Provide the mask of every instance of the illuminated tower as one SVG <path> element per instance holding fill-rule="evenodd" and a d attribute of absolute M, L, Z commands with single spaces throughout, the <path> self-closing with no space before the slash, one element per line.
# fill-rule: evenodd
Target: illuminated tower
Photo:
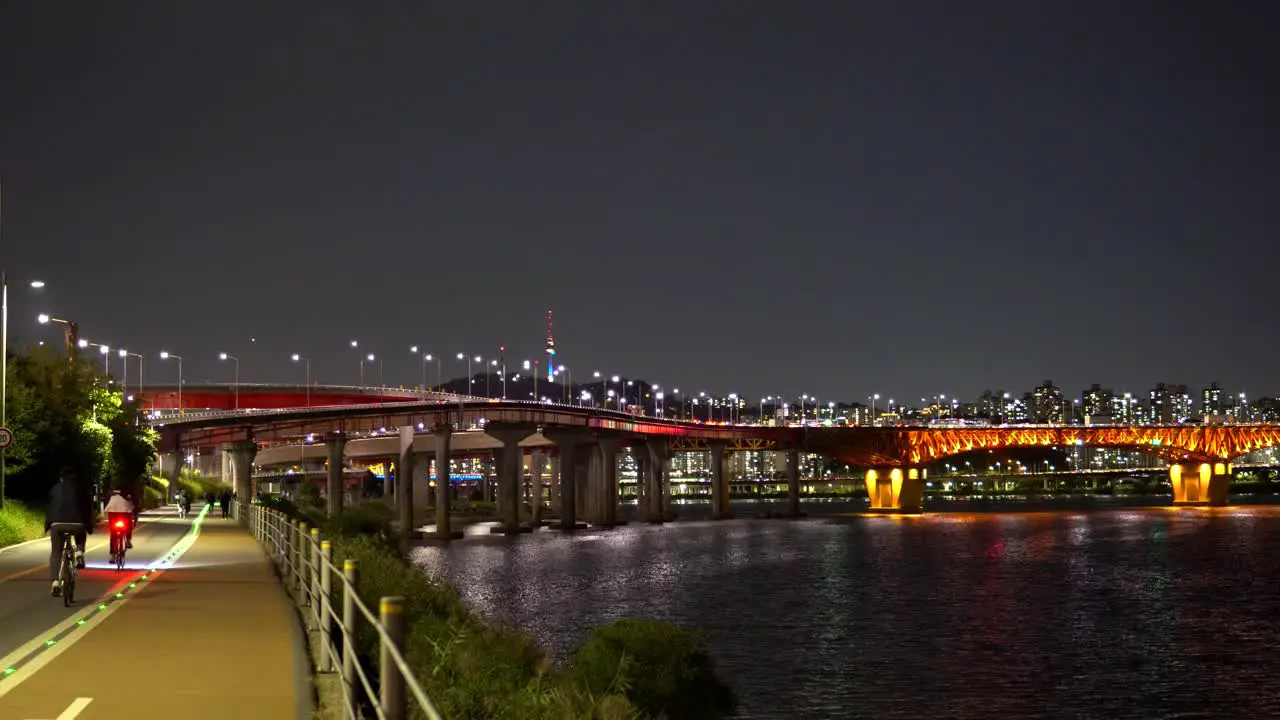
<path fill-rule="evenodd" d="M 555 359 L 556 352 L 553 334 L 553 325 L 552 310 L 548 307 L 547 316 L 547 328 L 546 349 L 547 359 L 546 368 L 548 381 L 553 381 L 554 377 Z"/>

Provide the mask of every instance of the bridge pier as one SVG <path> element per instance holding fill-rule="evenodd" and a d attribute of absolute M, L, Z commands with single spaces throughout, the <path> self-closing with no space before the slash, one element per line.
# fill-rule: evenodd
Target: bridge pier
<path fill-rule="evenodd" d="M 648 438 L 645 443 L 648 451 L 648 466 L 645 473 L 646 485 L 647 513 L 646 520 L 651 523 L 661 523 L 674 520 L 674 515 L 671 510 L 669 475 L 669 464 L 672 454 L 668 440 L 663 438 Z"/>
<path fill-rule="evenodd" d="M 786 470 L 788 493 L 788 501 L 787 516 L 793 518 L 797 518 L 802 516 L 800 508 L 800 461 L 799 452 L 795 450 L 786 451 Z"/>
<path fill-rule="evenodd" d="M 1227 501 L 1233 468 L 1231 463 L 1220 462 L 1193 464 L 1172 464 L 1169 469 L 1174 505 L 1183 506 L 1225 506 Z"/>
<path fill-rule="evenodd" d="M 559 453 L 558 457 L 559 473 L 559 526 L 562 531 L 572 531 L 578 528 L 577 515 L 578 504 L 577 491 L 579 486 L 580 460 L 583 446 L 589 443 L 591 438 L 585 431 L 574 429 L 553 431 L 544 431 L 543 435 L 557 445 Z"/>
<path fill-rule="evenodd" d="M 528 503 L 528 521 L 531 527 L 537 528 L 542 526 L 542 479 L 545 466 L 546 458 L 542 450 L 536 449 L 531 453 L 530 462 L 530 473 Z"/>
<path fill-rule="evenodd" d="M 159 453 L 157 460 L 158 466 L 158 473 L 169 481 L 166 502 L 176 499 L 177 493 L 180 488 L 180 472 L 182 464 L 182 457 L 181 450 Z M 192 498 L 194 504 L 198 502 L 199 498 Z"/>
<path fill-rule="evenodd" d="M 435 438 L 435 449 L 434 458 L 436 470 L 435 532 L 431 535 L 434 539 L 446 541 L 462 537 L 462 533 L 453 531 L 451 527 L 451 492 L 450 447 L 453 430 L 452 425 L 444 424 L 433 428 L 432 433 Z"/>
<path fill-rule="evenodd" d="M 485 426 L 485 433 L 503 443 L 500 453 L 498 491 L 498 504 L 501 520 L 502 533 L 509 535 L 517 534 L 521 531 L 520 518 L 522 504 L 523 451 L 519 443 L 534 433 L 536 429 L 531 426 L 490 423 Z"/>
<path fill-rule="evenodd" d="M 874 468 L 867 471 L 865 480 L 870 500 L 870 510 L 884 512 L 919 513 L 923 511 L 924 488 L 928 472 L 923 468 L 895 468 Z"/>
<path fill-rule="evenodd" d="M 257 451 L 256 444 L 250 441 L 229 444 L 226 448 L 231 459 L 233 482 L 232 487 L 237 499 L 241 503 L 251 503 L 253 498 L 252 481 L 252 463 Z"/>
<path fill-rule="evenodd" d="M 336 517 L 342 513 L 345 491 L 345 485 L 343 480 L 344 460 L 344 454 L 346 438 L 338 433 L 332 433 L 326 437 L 326 446 L 328 462 L 327 489 L 327 512 L 330 517 Z"/>
<path fill-rule="evenodd" d="M 619 502 L 617 464 L 618 439 L 612 436 L 602 435 L 597 438 L 593 454 L 593 470 L 589 476 L 589 514 L 586 519 L 591 524 L 602 527 L 612 527 L 618 524 L 618 506 Z"/>
<path fill-rule="evenodd" d="M 729 489 L 725 473 L 726 458 L 725 454 L 728 442 L 716 440 L 708 442 L 712 475 L 711 480 L 711 516 L 713 520 L 732 519 L 732 514 L 729 502 Z"/>
<path fill-rule="evenodd" d="M 417 536 L 415 522 L 413 476 L 416 457 L 414 451 L 415 428 L 412 424 L 399 427 L 399 454 L 395 469 L 394 494 L 394 502 L 396 506 L 399 527 L 398 534 L 401 543 L 405 544 Z"/>

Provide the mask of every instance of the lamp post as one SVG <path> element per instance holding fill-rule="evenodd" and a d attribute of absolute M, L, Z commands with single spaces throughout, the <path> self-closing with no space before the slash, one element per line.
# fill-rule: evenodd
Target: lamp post
<path fill-rule="evenodd" d="M 233 401 L 235 410 L 239 409 L 238 397 L 239 389 L 239 358 L 231 355 L 225 352 L 221 352 L 218 358 L 222 361 L 231 360 L 234 364 Z"/>
<path fill-rule="evenodd" d="M 523 363 L 523 369 L 528 370 L 532 368 L 533 388 L 533 394 L 534 402 L 540 402 L 540 398 L 538 396 L 538 388 L 539 374 L 538 370 L 539 360 L 530 361 L 526 360 Z"/>
<path fill-rule="evenodd" d="M 310 408 L 310 389 L 311 385 L 310 374 L 310 362 L 309 358 L 302 356 L 296 352 L 291 355 L 291 360 L 296 363 L 301 363 L 305 366 L 306 406 Z"/>
<path fill-rule="evenodd" d="M 138 393 L 144 389 L 145 381 L 145 358 L 142 354 L 130 352 L 122 348 L 119 352 L 125 364 L 124 376 L 127 384 L 127 359 L 131 356 L 137 358 L 139 362 L 139 374 Z"/>
<path fill-rule="evenodd" d="M 7 372 L 8 318 L 8 289 L 7 274 L 0 270 L 0 427 L 5 427 L 7 423 Z M 4 499 L 6 464 L 6 450 L 0 447 L 0 508 L 4 507 Z M 30 287 L 38 289 L 44 287 L 44 282 L 37 280 L 33 280 L 28 283 Z"/>
<path fill-rule="evenodd" d="M 41 313 L 37 319 L 40 324 L 56 323 L 64 325 L 64 336 L 68 360 L 70 362 L 74 356 L 74 351 L 78 346 L 78 325 L 73 321 L 62 319 Z"/>
<path fill-rule="evenodd" d="M 424 353 L 422 356 L 422 388 L 424 392 L 428 391 L 427 372 L 427 364 L 433 360 L 437 363 L 437 386 L 441 385 L 441 377 L 442 373 L 441 366 L 441 358 L 430 353 Z M 414 354 L 419 353 L 419 346 L 415 345 L 410 347 L 410 352 Z"/>
<path fill-rule="evenodd" d="M 184 414 L 184 410 L 182 402 L 183 366 L 183 357 L 172 354 L 166 351 L 161 351 L 160 358 L 163 360 L 176 359 L 178 368 L 178 394 L 177 401 L 179 414 Z"/>
<path fill-rule="evenodd" d="M 472 372 L 472 365 L 473 357 L 460 352 L 456 355 L 458 360 L 466 360 L 468 369 L 466 395 L 471 396 L 471 390 L 473 381 Z M 474 362 L 478 363 L 482 362 L 482 357 L 478 356 L 474 356 Z"/>
<path fill-rule="evenodd" d="M 99 348 L 99 352 L 104 356 L 104 375 L 109 373 L 109 347 L 103 344 L 89 341 L 82 339 L 77 342 L 79 348 L 84 349 L 90 347 L 95 347 Z"/>

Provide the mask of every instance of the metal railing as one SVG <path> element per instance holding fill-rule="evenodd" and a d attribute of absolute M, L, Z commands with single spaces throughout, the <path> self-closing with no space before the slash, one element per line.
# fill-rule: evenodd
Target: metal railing
<path fill-rule="evenodd" d="M 359 570 L 355 559 L 347 559 L 340 570 L 334 563 L 331 542 L 320 537 L 320 531 L 263 505 L 236 503 L 237 517 L 247 524 L 255 538 L 263 545 L 279 572 L 282 581 L 310 629 L 319 631 L 317 673 L 338 673 L 341 683 L 342 717 L 351 720 L 407 720 L 410 698 L 428 720 L 444 720 L 427 696 L 406 661 L 404 646 L 406 631 L 403 597 L 381 597 L 377 615 L 358 597 Z M 369 624 L 376 633 L 380 649 L 376 668 L 365 668 L 357 657 L 356 636 L 362 624 Z M 376 683 L 370 675 L 377 670 Z"/>

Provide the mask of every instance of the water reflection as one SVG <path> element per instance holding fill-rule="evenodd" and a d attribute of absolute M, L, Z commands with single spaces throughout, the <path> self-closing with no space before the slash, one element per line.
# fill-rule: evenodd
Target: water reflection
<path fill-rule="evenodd" d="M 478 536 L 445 548 L 419 547 L 414 561 L 458 584 L 466 602 L 494 617 L 527 630 L 561 659 L 594 626 L 622 616 L 652 616 L 706 629 L 717 661 L 740 694 L 744 718 L 1040 718 L 1280 717 L 1280 693 L 1271 690 L 1280 662 L 1273 650 L 1280 642 L 1280 507 L 1249 507 L 1197 512 L 1162 508 L 1046 512 L 968 513 L 782 521 L 681 522 L 664 526 L 637 525 L 570 536 L 547 532 L 513 538 Z"/>

